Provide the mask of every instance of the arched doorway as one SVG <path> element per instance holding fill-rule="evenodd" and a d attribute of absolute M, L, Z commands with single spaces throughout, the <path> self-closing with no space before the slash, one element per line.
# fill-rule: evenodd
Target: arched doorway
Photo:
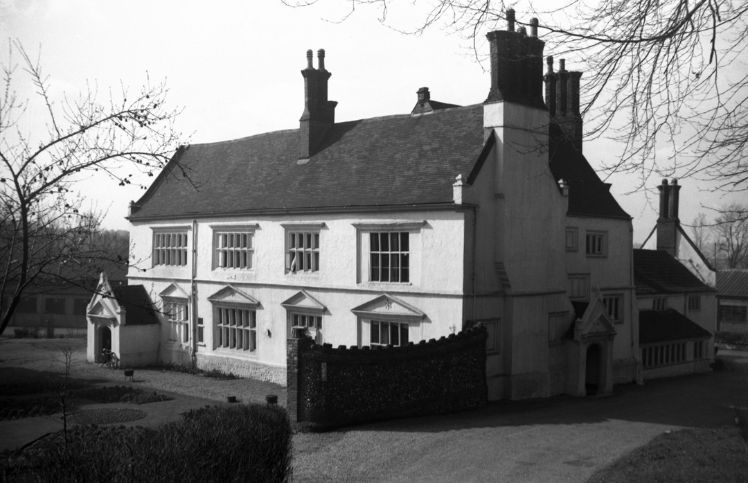
<path fill-rule="evenodd" d="M 101 326 L 98 330 L 98 343 L 96 349 L 96 357 L 98 362 L 103 362 L 102 357 L 104 352 L 110 352 L 112 348 L 112 344 L 111 340 L 112 338 L 111 329 L 107 326 Z"/>
<path fill-rule="evenodd" d="M 594 395 L 599 393 L 603 382 L 601 377 L 602 373 L 601 367 L 602 361 L 600 344 L 592 344 L 587 347 L 586 358 L 585 387 L 587 395 Z"/>

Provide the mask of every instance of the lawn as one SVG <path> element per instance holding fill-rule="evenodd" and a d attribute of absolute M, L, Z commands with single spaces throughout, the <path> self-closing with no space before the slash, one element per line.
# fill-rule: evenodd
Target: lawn
<path fill-rule="evenodd" d="M 710 482 L 745 481 L 748 476 L 748 450 L 738 428 L 732 427 L 715 429 L 687 429 L 665 433 L 657 437 L 647 444 L 622 457 L 611 465 L 595 473 L 588 482 L 599 483 L 642 481 L 652 482 L 665 481 L 687 481 Z"/>
<path fill-rule="evenodd" d="M 64 396 L 67 409 L 71 411 L 84 404 L 91 403 L 130 403 L 141 404 L 167 400 L 171 398 L 159 393 L 129 386 L 101 386 L 99 380 L 67 378 L 62 374 L 23 368 L 11 367 L 9 368 L 0 368 L 0 420 L 14 419 L 52 414 L 61 412 L 62 396 Z"/>

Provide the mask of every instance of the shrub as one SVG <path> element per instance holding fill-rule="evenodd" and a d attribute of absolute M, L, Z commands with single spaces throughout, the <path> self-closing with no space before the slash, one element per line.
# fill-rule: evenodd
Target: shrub
<path fill-rule="evenodd" d="M 158 433 L 145 454 L 143 467 L 153 471 L 139 476 L 141 480 L 163 479 L 173 481 L 285 481 L 290 478 L 291 458 L 291 428 L 286 412 L 282 408 L 254 405 L 243 405 L 230 407 L 209 407 L 187 413 L 183 422 L 166 425 Z M 157 464 L 164 461 L 169 461 L 169 465 Z"/>
<path fill-rule="evenodd" d="M 21 480 L 60 481 L 289 481 L 291 471 L 291 428 L 286 412 L 283 408 L 254 405 L 227 407 L 209 407 L 187 413 L 183 421 L 167 424 L 154 431 L 142 428 L 79 426 L 68 431 L 66 446 L 63 433 L 57 433 L 54 438 L 30 451 L 22 468 L 11 468 L 7 475 Z"/>

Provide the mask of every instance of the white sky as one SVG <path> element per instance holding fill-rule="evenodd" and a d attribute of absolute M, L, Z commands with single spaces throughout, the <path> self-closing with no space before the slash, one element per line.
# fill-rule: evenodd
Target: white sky
<path fill-rule="evenodd" d="M 143 84 L 147 73 L 151 79 L 167 81 L 170 104 L 184 108 L 177 126 L 193 143 L 226 140 L 279 129 L 296 128 L 303 108 L 303 81 L 299 71 L 306 65 L 305 50 L 325 48 L 327 69 L 333 73 L 329 83 L 330 99 L 337 101 L 336 119 L 340 121 L 409 112 L 415 103 L 417 88 L 428 85 L 435 100 L 465 105 L 483 102 L 488 91 L 490 75 L 476 62 L 470 41 L 433 29 L 420 36 L 404 35 L 378 23 L 376 10 L 361 10 L 342 22 L 335 22 L 345 14 L 342 2 L 295 9 L 284 6 L 277 0 L 202 2 L 191 1 L 99 0 L 0 0 L 0 32 L 4 38 L 18 38 L 33 56 L 41 51 L 41 63 L 52 84 L 54 93 L 84 91 L 87 82 L 118 89 L 121 83 L 134 89 Z M 81 185 L 90 205 L 106 212 L 105 227 L 127 229 L 127 202 L 139 198 L 143 191 L 134 186 L 124 188 L 108 178 L 95 178 Z M 616 175 L 608 180 L 618 201 L 634 219 L 635 241 L 643 241 L 656 220 L 656 198 L 639 193 L 624 195 L 634 182 Z M 705 193 L 696 181 L 682 180 L 680 218 L 687 224 L 701 211 L 713 216 L 704 206 L 716 207 L 737 197 L 724 198 Z M 591 163 L 614 159 L 622 149 L 609 142 L 585 143 L 585 154 Z M 32 99 L 32 86 L 19 94 Z M 2 46 L 0 58 L 7 60 L 7 45 Z M 653 189 L 660 179 L 654 176 L 647 185 Z M 146 184 L 154 178 L 145 178 L 139 182 Z M 414 22 L 421 18 L 414 10 Z M 407 18 L 393 19 L 407 23 Z"/>

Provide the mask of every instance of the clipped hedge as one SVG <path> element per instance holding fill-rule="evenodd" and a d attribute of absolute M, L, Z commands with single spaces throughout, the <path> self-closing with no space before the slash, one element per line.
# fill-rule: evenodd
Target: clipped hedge
<path fill-rule="evenodd" d="M 286 412 L 283 408 L 254 405 L 240 405 L 229 407 L 208 407 L 186 413 L 183 421 L 164 425 L 157 429 L 89 426 L 77 426 L 68 431 L 66 445 L 64 435 L 60 432 L 51 440 L 28 449 L 15 458 L 17 463 L 6 469 L 9 480 L 67 481 L 289 481 L 291 471 L 291 428 Z"/>

